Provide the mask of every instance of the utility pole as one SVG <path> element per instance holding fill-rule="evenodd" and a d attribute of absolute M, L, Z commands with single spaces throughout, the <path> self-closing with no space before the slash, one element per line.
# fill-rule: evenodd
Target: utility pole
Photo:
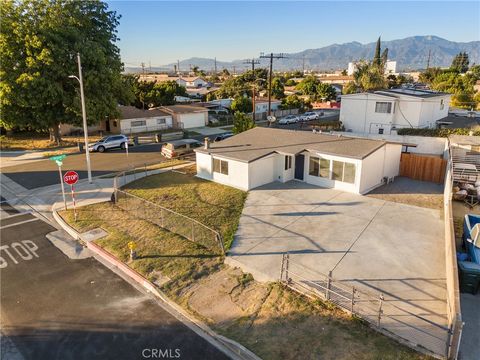
<path fill-rule="evenodd" d="M 217 65 L 216 56 L 214 59 L 214 74 L 217 75 Z"/>
<path fill-rule="evenodd" d="M 177 61 L 177 75 L 181 74 L 180 73 L 180 64 L 178 59 Z"/>
<path fill-rule="evenodd" d="M 143 77 L 145 78 L 145 64 L 143 61 L 141 64 Z"/>
<path fill-rule="evenodd" d="M 429 69 L 430 65 L 431 51 L 431 49 L 429 49 L 428 57 L 427 62 L 427 69 Z"/>
<path fill-rule="evenodd" d="M 261 53 L 259 58 L 269 58 L 270 60 L 269 75 L 269 79 L 268 100 L 268 116 L 271 116 L 271 102 L 272 82 L 273 63 L 273 59 L 279 59 L 286 58 L 285 54 L 281 53 L 277 54 L 272 53 L 268 54 Z"/>
<path fill-rule="evenodd" d="M 149 59 L 149 73 L 152 73 L 151 65 L 151 61 Z"/>
<path fill-rule="evenodd" d="M 255 110 L 256 106 L 255 102 L 256 94 L 256 81 L 255 68 L 255 64 L 260 64 L 260 60 L 251 59 L 249 60 L 244 61 L 244 64 L 251 64 L 253 77 L 252 98 L 252 114 L 253 120 L 255 123 L 256 119 L 256 112 Z"/>

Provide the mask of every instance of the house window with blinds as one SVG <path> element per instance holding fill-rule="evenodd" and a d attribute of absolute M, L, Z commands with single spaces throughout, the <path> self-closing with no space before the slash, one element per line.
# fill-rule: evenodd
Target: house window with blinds
<path fill-rule="evenodd" d="M 390 102 L 376 102 L 375 107 L 375 112 L 378 113 L 391 113 L 392 111 L 392 103 Z"/>
<path fill-rule="evenodd" d="M 217 173 L 222 173 L 220 174 L 228 175 L 228 162 L 223 160 L 217 159 L 213 159 L 213 171 Z"/>

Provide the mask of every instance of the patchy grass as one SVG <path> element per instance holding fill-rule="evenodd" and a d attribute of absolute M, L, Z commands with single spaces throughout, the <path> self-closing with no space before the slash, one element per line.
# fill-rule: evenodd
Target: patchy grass
<path fill-rule="evenodd" d="M 72 210 L 64 211 L 59 214 L 78 231 L 83 232 L 100 226 L 110 234 L 106 237 L 95 242 L 153 282 L 170 297 L 194 316 L 210 325 L 215 331 L 237 341 L 253 351 L 263 359 L 406 359 L 418 360 L 430 358 L 413 351 L 375 331 L 356 318 L 348 315 L 330 304 L 319 300 L 313 301 L 277 283 L 266 284 L 255 281 L 251 275 L 225 265 L 223 256 L 214 256 L 205 248 L 138 218 L 110 203 L 102 203 L 79 208 L 79 221 L 74 222 Z M 246 195 L 244 192 L 193 177 L 193 169 L 187 166 L 185 174 L 165 173 L 148 177 L 132 183 L 127 187 L 128 191 L 190 216 L 233 236 Z M 127 244 L 131 241 L 136 241 L 138 259 L 129 261 L 129 250 Z"/>
<path fill-rule="evenodd" d="M 168 282 L 164 283 L 161 289 L 174 299 L 178 299 L 181 295 L 183 290 L 200 278 L 218 270 L 223 265 L 223 257 L 212 255 L 209 250 L 146 221 L 131 218 L 130 214 L 109 203 L 102 203 L 79 208 L 78 220 L 74 223 L 72 210 L 63 211 L 59 214 L 79 232 L 84 232 L 100 226 L 110 234 L 106 237 L 95 242 L 104 248 L 121 260 L 153 282 L 157 281 L 160 274 L 169 278 Z M 129 250 L 127 244 L 133 240 L 137 245 L 137 254 L 138 258 L 134 261 L 129 261 Z"/>
<path fill-rule="evenodd" d="M 63 136 L 60 144 L 50 141 L 48 135 L 31 134 L 27 135 L 23 134 L 17 134 L 19 135 L 7 136 L 4 135 L 0 136 L 0 150 L 53 150 L 64 147 L 72 147 L 77 146 L 78 142 L 83 142 L 84 140 L 83 136 Z M 89 141 L 92 142 L 99 140 L 100 136 L 89 136 Z"/>
<path fill-rule="evenodd" d="M 194 166 L 180 169 L 186 174 L 171 172 L 147 177 L 128 184 L 124 189 L 133 194 L 159 204 L 164 207 L 190 217 L 220 232 L 224 240 L 225 249 L 229 249 L 233 241 L 233 237 L 237 227 L 247 193 L 237 189 L 195 177 L 196 171 Z"/>

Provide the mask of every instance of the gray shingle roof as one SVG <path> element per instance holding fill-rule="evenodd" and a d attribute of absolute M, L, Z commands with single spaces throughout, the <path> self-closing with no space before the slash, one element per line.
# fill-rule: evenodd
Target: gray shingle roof
<path fill-rule="evenodd" d="M 384 145 L 385 141 L 322 134 L 318 134 L 311 132 L 257 127 L 219 142 L 210 144 L 210 149 L 199 148 L 195 151 L 202 153 L 208 153 L 221 156 L 228 158 L 245 162 L 251 162 L 272 153 L 277 152 L 291 154 L 296 154 L 306 150 L 307 151 L 358 159 L 363 159 Z"/>
<path fill-rule="evenodd" d="M 158 109 L 151 109 L 145 110 L 139 109 L 133 106 L 126 106 L 118 105 L 118 109 L 120 113 L 120 119 L 128 119 L 145 118 L 154 117 L 167 116 L 171 115 L 167 113 Z"/>

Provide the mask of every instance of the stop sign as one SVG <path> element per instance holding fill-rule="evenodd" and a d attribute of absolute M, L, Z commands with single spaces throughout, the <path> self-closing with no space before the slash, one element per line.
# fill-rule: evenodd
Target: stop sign
<path fill-rule="evenodd" d="M 78 173 L 74 171 L 69 171 L 65 173 L 63 177 L 65 183 L 66 183 L 69 185 L 73 185 L 77 183 L 79 178 Z"/>

